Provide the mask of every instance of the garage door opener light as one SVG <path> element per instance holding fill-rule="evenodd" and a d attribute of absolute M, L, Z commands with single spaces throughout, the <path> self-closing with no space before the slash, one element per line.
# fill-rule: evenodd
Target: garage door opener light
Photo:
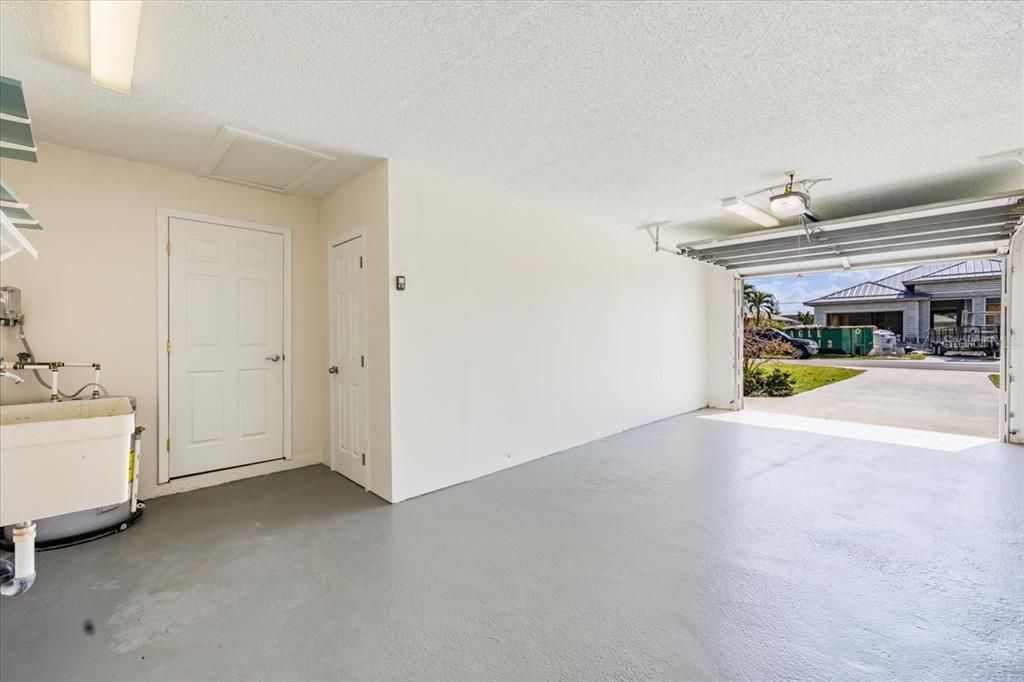
<path fill-rule="evenodd" d="M 774 216 L 739 198 L 733 197 L 722 199 L 722 207 L 753 222 L 765 227 L 778 227 L 782 222 Z"/>

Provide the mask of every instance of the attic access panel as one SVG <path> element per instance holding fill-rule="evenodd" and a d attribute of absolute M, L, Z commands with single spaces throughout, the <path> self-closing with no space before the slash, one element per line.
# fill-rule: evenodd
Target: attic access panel
<path fill-rule="evenodd" d="M 335 161 L 335 157 L 225 125 L 220 131 L 197 170 L 197 174 L 222 180 L 288 194 Z"/>
<path fill-rule="evenodd" d="M 806 227 L 774 228 L 749 233 L 741 236 L 677 244 L 682 255 L 723 267 L 745 277 L 880 266 L 914 261 L 991 256 L 1005 252 L 1010 238 L 1021 223 L 1024 210 L 1024 190 L 981 199 L 941 203 L 810 224 Z"/>

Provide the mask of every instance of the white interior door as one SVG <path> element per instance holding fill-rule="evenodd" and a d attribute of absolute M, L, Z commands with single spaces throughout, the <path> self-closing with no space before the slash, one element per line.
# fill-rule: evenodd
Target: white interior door
<path fill-rule="evenodd" d="M 168 305 L 169 474 L 172 478 L 283 458 L 285 454 L 284 440 L 284 236 L 279 234 L 172 217 L 169 222 Z"/>
<path fill-rule="evenodd" d="M 1003 351 L 1003 362 L 1001 382 L 1003 417 L 1006 439 L 1011 442 L 1024 443 L 1024 228 L 1020 228 L 1011 241 L 1010 253 L 1006 265 L 1003 298 L 1005 347 Z"/>
<path fill-rule="evenodd" d="M 358 237 L 332 247 L 330 258 L 330 324 L 330 378 L 332 469 L 365 487 L 367 482 L 366 466 L 368 410 L 366 357 L 367 335 L 365 257 L 365 238 Z"/>

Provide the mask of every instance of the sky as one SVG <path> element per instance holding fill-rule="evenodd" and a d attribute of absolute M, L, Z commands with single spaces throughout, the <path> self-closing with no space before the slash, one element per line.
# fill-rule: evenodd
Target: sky
<path fill-rule="evenodd" d="M 878 280 L 907 269 L 907 267 L 884 268 L 807 274 L 801 276 L 791 275 L 778 277 L 752 278 L 747 280 L 760 290 L 774 294 L 779 302 L 781 314 L 790 315 L 802 310 L 810 310 L 803 302 L 864 282 Z"/>

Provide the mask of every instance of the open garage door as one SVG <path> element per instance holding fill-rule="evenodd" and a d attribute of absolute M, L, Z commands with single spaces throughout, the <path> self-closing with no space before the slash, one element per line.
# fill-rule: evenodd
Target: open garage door
<path fill-rule="evenodd" d="M 1024 251 L 1024 189 L 977 200 L 949 202 L 791 227 L 753 231 L 743 235 L 677 244 L 681 255 L 721 267 L 721 275 L 748 278 L 915 264 L 932 261 L 996 258 L 1005 263 L 1002 296 L 1001 424 L 1000 433 L 1005 440 L 1024 444 Z M 734 350 L 738 361 L 733 364 L 734 399 L 729 402 L 732 409 L 742 409 L 742 349 L 739 343 Z M 890 327 L 887 321 L 849 319 L 829 319 L 831 325 L 869 324 Z M 742 300 L 738 293 L 734 305 L 737 320 L 742 320 Z"/>
<path fill-rule="evenodd" d="M 723 267 L 745 277 L 775 275 L 894 265 L 911 262 L 997 255 L 1006 253 L 1009 241 L 1021 219 L 1021 209 L 1024 205 L 1024 190 L 983 199 L 942 203 L 823 222 L 809 222 L 805 225 L 755 231 L 738 236 L 677 244 L 682 255 Z"/>
<path fill-rule="evenodd" d="M 1003 400 L 1002 411 L 1007 441 L 1024 444 L 1024 229 L 1019 229 L 1013 238 L 1004 276 L 1003 308 L 1004 320 L 1004 347 L 1001 391 Z"/>

